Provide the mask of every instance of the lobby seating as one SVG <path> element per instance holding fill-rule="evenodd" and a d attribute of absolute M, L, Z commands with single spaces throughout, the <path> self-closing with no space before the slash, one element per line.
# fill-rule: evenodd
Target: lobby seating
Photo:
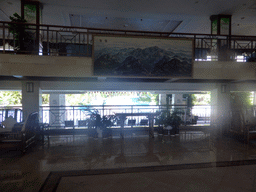
<path fill-rule="evenodd" d="M 7 152 L 12 150 L 18 151 L 25 152 L 27 148 L 31 145 L 35 143 L 39 140 L 40 131 L 40 127 L 39 123 L 38 114 L 37 112 L 33 113 L 29 115 L 24 123 L 16 124 L 13 126 L 12 131 L 6 132 L 0 132 L 0 146 L 1 152 Z"/>

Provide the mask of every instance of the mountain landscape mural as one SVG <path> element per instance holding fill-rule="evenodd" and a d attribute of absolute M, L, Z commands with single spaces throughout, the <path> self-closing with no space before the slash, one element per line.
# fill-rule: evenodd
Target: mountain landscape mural
<path fill-rule="evenodd" d="M 125 37 L 101 37 L 94 37 L 94 75 L 115 76 L 140 76 L 147 77 L 145 76 L 156 77 L 192 77 L 192 40 L 170 39 L 129 38 Z"/>

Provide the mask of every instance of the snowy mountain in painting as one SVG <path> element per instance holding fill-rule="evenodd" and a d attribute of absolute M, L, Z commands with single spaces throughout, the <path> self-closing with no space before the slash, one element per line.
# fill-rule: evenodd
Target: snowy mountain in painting
<path fill-rule="evenodd" d="M 191 76 L 192 68 L 192 52 L 177 51 L 167 50 L 162 49 L 157 46 L 153 46 L 142 49 L 143 48 L 126 48 L 122 49 L 112 48 L 106 48 L 99 50 L 95 51 L 94 56 L 94 69 L 95 75 L 115 75 L 138 76 Z"/>

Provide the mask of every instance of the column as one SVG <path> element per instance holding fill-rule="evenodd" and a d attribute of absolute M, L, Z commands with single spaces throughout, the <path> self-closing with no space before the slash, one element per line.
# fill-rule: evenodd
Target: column
<path fill-rule="evenodd" d="M 21 15 L 26 21 L 27 19 L 27 23 L 37 24 L 41 24 L 41 18 L 43 5 L 38 1 L 22 0 L 21 1 Z M 39 26 L 30 26 L 30 28 L 34 28 L 31 30 L 27 30 L 35 42 L 35 47 L 33 42 L 27 42 L 29 43 L 24 42 L 24 45 L 26 49 L 26 51 L 31 51 L 35 54 L 37 54 L 39 53 L 39 49 L 42 49 L 38 46 L 41 44 L 39 36 L 40 36 L 40 31 Z"/>
<path fill-rule="evenodd" d="M 253 94 L 253 105 L 256 105 L 256 91 L 254 91 Z"/>
<path fill-rule="evenodd" d="M 216 129 L 217 132 L 216 133 L 220 136 L 226 131 L 230 128 L 230 114 L 231 110 L 230 105 L 230 86 L 227 84 L 218 84 L 215 89 L 211 91 L 211 126 Z"/>
<path fill-rule="evenodd" d="M 181 115 L 182 120 L 185 122 L 185 125 L 190 118 L 189 115 L 191 114 L 187 114 L 187 110 L 186 110 L 185 106 L 174 106 L 177 105 L 186 105 L 187 103 L 187 97 L 184 97 L 184 94 L 180 94 L 181 93 L 177 94 L 173 94 L 173 110 L 177 109 L 180 112 L 184 112 L 184 115 Z"/>
<path fill-rule="evenodd" d="M 217 47 L 214 46 L 213 50 L 211 51 L 216 52 L 217 50 L 218 56 L 218 61 L 228 61 L 234 59 L 234 56 L 230 50 L 231 43 L 229 37 L 231 34 L 231 15 L 212 15 L 211 17 L 210 15 L 211 25 L 211 34 L 214 35 L 227 35 L 227 38 L 225 39 L 212 39 L 212 42 L 213 46 L 216 42 L 217 43 Z"/>
<path fill-rule="evenodd" d="M 166 105 L 166 94 L 159 94 L 159 102 L 160 100 L 159 104 L 162 105 Z"/>
<path fill-rule="evenodd" d="M 54 126 L 59 127 L 64 126 L 65 120 L 65 113 L 66 115 L 65 106 L 65 94 L 63 94 L 51 93 L 50 96 L 50 102 L 49 100 L 50 105 L 49 120 L 49 124 L 50 126 Z"/>
<path fill-rule="evenodd" d="M 40 87 L 40 82 L 38 81 L 22 81 L 22 99 L 23 117 L 23 121 L 25 121 L 29 114 L 33 113 L 34 112 L 39 112 L 39 107 L 41 106 L 42 102 L 42 93 Z"/>
<path fill-rule="evenodd" d="M 120 115 L 121 128 L 120 133 L 121 139 L 124 139 L 124 121 L 126 120 L 126 116 L 124 115 Z"/>
<path fill-rule="evenodd" d="M 174 99 L 173 97 L 174 103 L 174 105 L 185 105 L 187 100 L 187 99 L 182 96 L 185 94 L 174 94 Z"/>

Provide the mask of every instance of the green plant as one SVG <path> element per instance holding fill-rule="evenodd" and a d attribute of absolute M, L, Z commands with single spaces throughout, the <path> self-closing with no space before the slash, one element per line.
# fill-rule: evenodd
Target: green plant
<path fill-rule="evenodd" d="M 156 124 L 160 125 L 164 125 L 165 127 L 168 126 L 172 126 L 179 127 L 179 126 L 182 122 L 181 118 L 178 114 L 178 111 L 174 110 L 171 114 L 169 111 L 165 111 L 161 112 L 159 116 L 156 119 Z"/>
<path fill-rule="evenodd" d="M 101 117 L 98 111 L 99 110 L 94 110 L 89 108 L 85 110 L 88 111 L 90 115 L 89 124 L 89 128 L 99 128 L 103 130 L 106 129 L 111 126 L 115 124 L 114 123 L 118 120 L 116 116 L 114 115 L 109 115 Z"/>
<path fill-rule="evenodd" d="M 231 107 L 236 108 L 242 108 L 240 109 L 245 108 L 243 109 L 250 108 L 252 105 L 252 100 L 251 93 L 249 92 L 233 92 L 229 95 L 231 95 Z"/>
<path fill-rule="evenodd" d="M 28 26 L 23 24 L 27 22 L 27 21 L 18 14 L 16 13 L 14 13 L 13 16 L 10 16 L 11 22 L 14 22 L 7 25 L 9 25 L 9 32 L 13 34 L 15 42 L 15 49 L 18 50 L 24 50 L 24 41 L 32 40 L 31 35 L 25 30 L 28 29 Z M 19 23 L 21 24 L 18 24 Z"/>

